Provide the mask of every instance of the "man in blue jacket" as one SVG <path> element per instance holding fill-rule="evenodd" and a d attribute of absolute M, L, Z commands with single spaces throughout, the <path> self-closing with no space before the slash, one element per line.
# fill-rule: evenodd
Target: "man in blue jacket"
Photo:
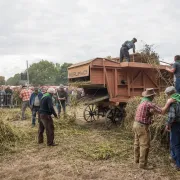
<path fill-rule="evenodd" d="M 38 91 L 38 88 L 34 88 L 34 92 L 31 94 L 30 101 L 30 107 L 32 111 L 32 127 L 34 127 L 36 122 L 36 114 L 38 114 L 38 122 L 39 120 L 39 113 L 40 105 L 40 101 L 43 95 L 42 93 Z"/>

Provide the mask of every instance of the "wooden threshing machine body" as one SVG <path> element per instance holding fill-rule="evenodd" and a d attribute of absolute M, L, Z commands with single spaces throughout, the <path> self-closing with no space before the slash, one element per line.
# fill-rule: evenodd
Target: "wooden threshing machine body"
<path fill-rule="evenodd" d="M 154 88 L 157 93 L 158 93 L 164 90 L 166 86 L 166 79 L 161 76 L 163 73 L 168 73 L 165 69 L 166 66 L 162 65 L 154 66 L 150 64 L 137 62 L 124 62 L 120 63 L 115 61 L 104 58 L 97 58 L 72 65 L 68 70 L 68 75 L 69 83 L 75 83 L 79 82 L 80 86 L 84 88 L 86 94 L 91 95 L 95 97 L 89 104 L 93 105 L 96 104 L 96 112 L 94 111 L 95 114 L 98 115 L 103 104 L 106 104 L 107 107 L 110 104 L 125 104 L 129 98 L 136 96 L 141 96 L 142 92 L 147 88 Z M 87 119 L 86 117 L 83 118 Z"/>

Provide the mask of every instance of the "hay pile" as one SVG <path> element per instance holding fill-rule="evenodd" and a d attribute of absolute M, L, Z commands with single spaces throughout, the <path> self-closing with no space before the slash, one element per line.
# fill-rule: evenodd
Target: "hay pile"
<path fill-rule="evenodd" d="M 168 145 L 168 133 L 164 131 L 165 125 L 166 119 L 167 121 L 167 117 L 166 115 L 164 116 L 158 114 L 154 114 L 153 117 L 153 123 L 150 128 L 151 128 L 151 133 L 152 137 L 151 137 L 154 142 L 157 141 L 161 143 L 161 144 Z M 125 109 L 126 112 L 128 112 L 126 115 L 124 122 L 124 128 L 128 130 L 128 131 L 132 131 L 133 121 L 134 123 L 135 114 L 137 107 L 139 104 L 141 100 L 141 97 L 135 97 L 129 100 Z M 156 97 L 155 98 L 153 102 L 162 107 L 165 105 L 166 101 L 165 95 L 163 93 Z"/>
<path fill-rule="evenodd" d="M 74 82 L 70 82 L 68 85 L 74 87 L 82 87 L 90 85 L 92 83 L 89 81 L 78 81 Z"/>
<path fill-rule="evenodd" d="M 7 151 L 12 150 L 12 146 L 13 148 L 16 144 L 18 140 L 19 141 L 21 138 L 21 134 L 18 130 L 18 129 L 9 124 L 8 122 L 1 119 L 0 120 L 0 155 L 5 153 Z"/>
<path fill-rule="evenodd" d="M 19 112 L 19 110 L 17 109 L 1 109 L 0 116 L 0 155 L 2 155 L 8 152 L 12 152 L 16 149 L 17 145 L 17 144 L 21 144 L 25 139 L 25 138 L 29 137 L 29 132 L 24 131 L 21 129 L 12 124 L 12 121 L 16 121 L 20 119 Z"/>
<path fill-rule="evenodd" d="M 3 120 L 10 121 L 17 121 L 21 119 L 21 113 L 19 109 L 1 109 L 0 116 L 0 118 L 3 118 Z"/>

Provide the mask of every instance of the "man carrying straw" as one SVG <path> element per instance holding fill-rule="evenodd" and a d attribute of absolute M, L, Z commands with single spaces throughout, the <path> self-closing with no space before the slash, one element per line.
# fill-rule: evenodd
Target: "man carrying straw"
<path fill-rule="evenodd" d="M 171 99 L 168 100 L 166 104 L 163 108 L 161 108 L 152 102 L 156 94 L 153 88 L 150 88 L 146 89 L 142 94 L 143 98 L 142 98 L 141 102 L 137 108 L 135 119 L 133 126 L 133 131 L 135 136 L 134 145 L 134 157 L 135 163 L 139 164 L 139 168 L 146 169 L 151 169 L 154 167 L 147 166 L 149 150 L 150 148 L 150 132 L 149 127 L 152 123 L 152 115 L 153 111 L 154 111 L 160 114 L 164 114 L 173 100 Z"/>

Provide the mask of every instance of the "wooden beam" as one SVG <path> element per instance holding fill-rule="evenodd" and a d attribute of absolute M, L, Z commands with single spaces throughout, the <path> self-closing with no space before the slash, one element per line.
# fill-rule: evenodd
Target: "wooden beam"
<path fill-rule="evenodd" d="M 117 87 L 118 89 L 117 82 L 117 69 L 115 69 L 114 82 L 115 94 L 115 98 L 117 94 Z"/>
<path fill-rule="evenodd" d="M 107 74 L 106 68 L 104 68 L 105 72 L 106 85 L 108 90 L 108 92 L 110 96 L 111 99 L 112 97 L 112 92 L 110 87 L 108 86 L 110 85 L 109 80 Z"/>
<path fill-rule="evenodd" d="M 148 77 L 155 86 L 159 89 L 158 85 L 154 82 L 150 76 L 144 71 L 144 72 Z"/>
<path fill-rule="evenodd" d="M 131 96 L 130 89 L 130 77 L 128 71 L 127 74 L 127 78 L 128 90 L 128 96 L 130 97 Z"/>
<path fill-rule="evenodd" d="M 131 72 L 131 84 L 133 81 L 133 74 Z M 134 95 L 134 86 L 130 88 L 132 88 L 132 95 Z"/>
<path fill-rule="evenodd" d="M 97 98 L 93 100 L 86 102 L 85 105 L 93 104 L 101 102 L 107 99 L 109 99 L 109 98 L 108 94 L 107 96 L 102 96 L 104 97 Z"/>
<path fill-rule="evenodd" d="M 103 58 L 103 82 L 105 88 L 105 67 L 104 62 L 105 60 Z"/>
<path fill-rule="evenodd" d="M 133 80 L 130 84 L 131 87 L 132 85 L 136 80 L 142 72 L 140 71 L 139 71 L 135 78 Z"/>
<path fill-rule="evenodd" d="M 146 83 L 145 80 L 144 71 L 142 71 L 143 77 L 143 88 L 145 92 L 145 86 L 146 88 L 145 83 Z"/>

